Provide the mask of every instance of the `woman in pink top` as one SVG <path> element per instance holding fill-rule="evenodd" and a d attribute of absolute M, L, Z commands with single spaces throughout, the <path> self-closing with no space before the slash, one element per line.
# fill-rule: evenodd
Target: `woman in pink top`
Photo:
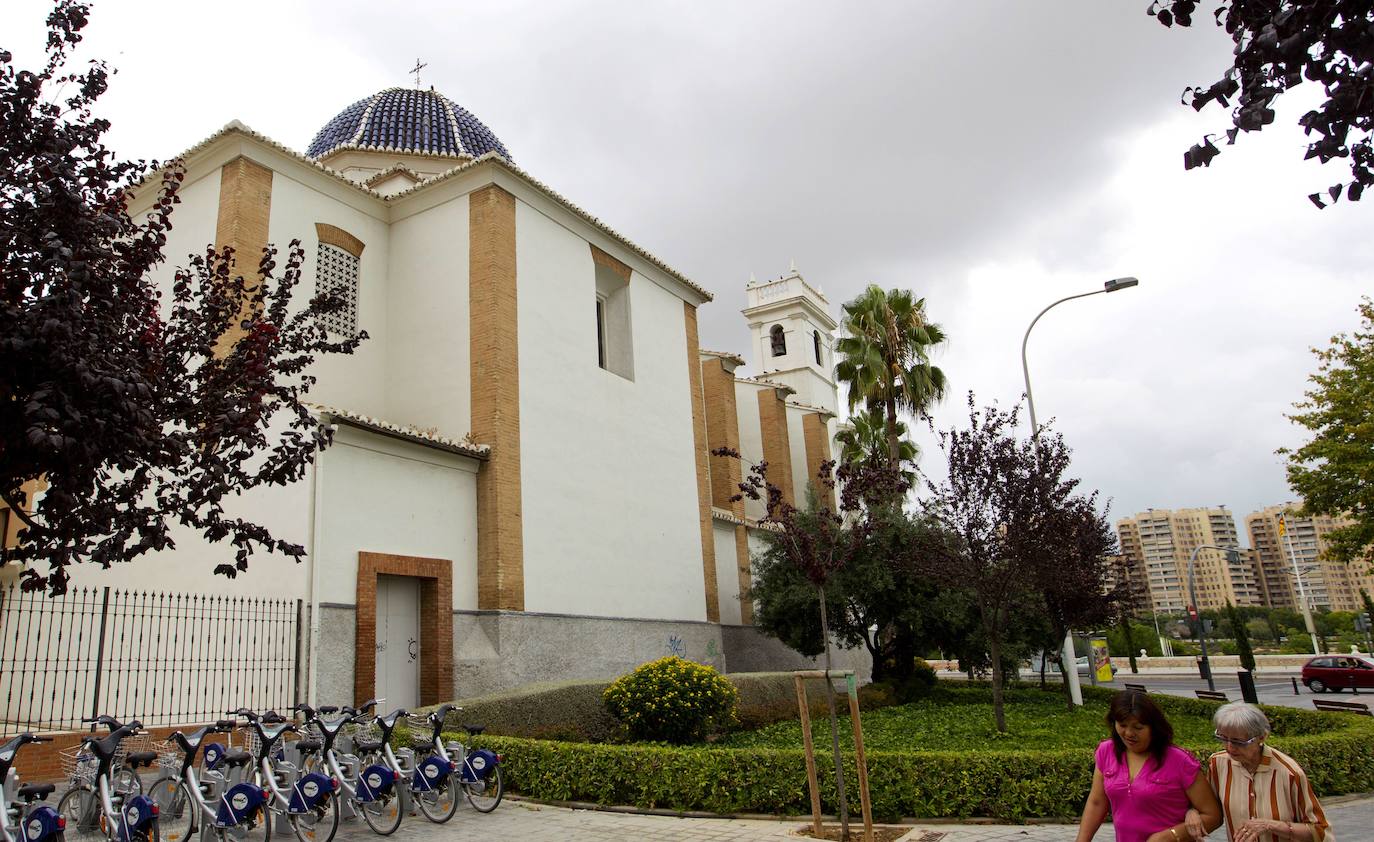
<path fill-rule="evenodd" d="M 1106 718 L 1111 738 L 1098 745 L 1092 787 L 1079 827 L 1077 842 L 1091 842 L 1110 809 L 1117 842 L 1188 842 L 1192 839 L 1184 822 L 1189 806 L 1196 809 L 1208 833 L 1222 823 L 1220 805 L 1195 757 L 1172 744 L 1173 729 L 1157 706 L 1143 693 L 1128 691 L 1114 695 Z"/>

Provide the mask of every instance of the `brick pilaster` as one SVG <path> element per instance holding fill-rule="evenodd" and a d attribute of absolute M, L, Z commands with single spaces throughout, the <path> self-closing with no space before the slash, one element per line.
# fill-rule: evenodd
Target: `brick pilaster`
<path fill-rule="evenodd" d="M 215 240 L 217 249 L 229 246 L 234 249 L 235 261 L 234 274 L 243 276 L 251 289 L 254 284 L 258 267 L 268 242 L 273 175 L 272 170 L 241 156 L 222 166 Z M 215 347 L 222 354 L 244 334 L 237 321 L 220 338 Z M 249 305 L 244 303 L 244 313 Z"/>
<path fill-rule="evenodd" d="M 807 412 L 803 417 L 803 431 L 806 461 L 808 472 L 807 480 L 815 485 L 818 498 L 830 497 L 830 504 L 834 505 L 834 488 L 827 489 L 819 482 L 818 477 L 821 465 L 831 459 L 830 439 L 827 414 L 816 412 Z"/>
<path fill-rule="evenodd" d="M 790 439 L 787 422 L 786 389 L 765 388 L 758 391 L 757 395 L 764 460 L 768 463 L 767 476 L 770 482 L 781 490 L 783 500 L 792 505 L 796 505 L 792 472 Z"/>
<path fill-rule="evenodd" d="M 469 279 L 470 317 L 471 429 L 474 439 L 492 447 L 491 458 L 480 469 L 478 479 L 478 606 L 482 609 L 524 610 L 523 553 L 516 273 L 515 200 L 512 194 L 492 184 L 470 194 L 470 256 Z"/>
<path fill-rule="evenodd" d="M 716 574 L 716 563 L 714 547 L 714 530 L 711 512 L 711 485 L 705 402 L 703 389 L 698 337 L 696 307 L 684 301 L 684 319 L 693 429 L 696 476 L 698 489 L 699 513 L 706 606 L 706 617 L 709 622 L 719 622 L 719 592 Z"/>

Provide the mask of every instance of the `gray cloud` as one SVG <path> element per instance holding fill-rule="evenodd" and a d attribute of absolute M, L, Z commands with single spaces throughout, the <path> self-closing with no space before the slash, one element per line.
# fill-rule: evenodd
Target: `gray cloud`
<path fill-rule="evenodd" d="M 915 289 L 953 338 L 940 357 L 957 394 L 936 411 L 940 424 L 958 423 L 964 389 L 1007 403 L 1021 393 L 1020 340 L 1028 320 L 1045 304 L 1123 273 L 1141 276 L 1140 289 L 1065 305 L 1038 325 L 1030 349 L 1038 409 L 1070 438 L 1084 482 L 1116 500 L 1115 512 L 1224 502 L 1241 511 L 1289 498 L 1275 448 L 1299 440 L 1284 416 L 1313 365 L 1307 348 L 1350 326 L 1374 251 L 1363 208 L 1340 205 L 1318 215 L 1301 197 L 1340 178 L 1299 162 L 1302 137 L 1280 125 L 1225 152 L 1209 172 L 1181 173 L 1182 152 L 1204 132 L 1225 127 L 1221 113 L 1194 115 L 1177 103 L 1184 85 L 1213 81 L 1225 66 L 1231 45 L 1204 17 L 1192 31 L 1166 30 L 1144 14 L 1145 0 L 1029 3 L 409 3 L 242 3 L 234 17 L 197 4 L 108 0 L 96 6 L 88 53 L 107 57 L 122 70 L 105 102 L 115 126 L 111 141 L 125 154 L 161 158 L 184 149 L 234 117 L 298 149 L 342 107 L 378 89 L 411 82 L 405 72 L 418 56 L 430 63 L 421 77 L 469 108 L 501 136 L 519 164 L 718 295 L 700 319 L 704 346 L 747 351 L 742 288 L 749 275 L 777 276 L 792 260 L 839 305 L 869 283 Z M 36 46 L 45 1 L 15 0 L 0 6 L 0 33 Z M 227 44 L 255 47 L 227 58 Z"/>

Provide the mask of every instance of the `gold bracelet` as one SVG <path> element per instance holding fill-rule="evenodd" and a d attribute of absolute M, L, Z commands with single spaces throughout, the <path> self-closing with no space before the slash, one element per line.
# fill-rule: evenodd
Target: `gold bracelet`
<path fill-rule="evenodd" d="M 1169 829 L 1172 835 L 1173 839 L 1177 842 L 1180 838 L 1175 827 L 1170 827 Z"/>

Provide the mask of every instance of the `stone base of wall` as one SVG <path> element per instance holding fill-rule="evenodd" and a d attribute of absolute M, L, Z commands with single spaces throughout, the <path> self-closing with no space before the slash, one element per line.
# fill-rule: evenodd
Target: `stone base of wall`
<path fill-rule="evenodd" d="M 674 654 L 728 672 L 763 672 L 821 668 L 820 660 L 805 658 L 754 628 L 704 622 L 615 618 L 503 611 L 455 611 L 453 618 L 453 691 L 450 698 L 474 697 L 537 682 L 585 679 L 613 679 L 650 660 Z M 337 704 L 361 701 L 352 699 L 355 664 L 355 610 L 352 606 L 321 605 L 316 702 Z M 832 668 L 854 670 L 863 682 L 871 677 L 871 661 L 866 651 L 836 649 L 832 651 Z"/>
<path fill-rule="evenodd" d="M 768 636 L 751 626 L 722 625 L 720 629 L 726 656 L 726 671 L 733 673 L 785 671 L 823 668 L 822 658 L 806 658 L 774 638 Z M 872 660 L 866 649 L 860 647 L 853 650 L 831 647 L 832 670 L 853 670 L 861 683 L 871 681 Z"/>
<path fill-rule="evenodd" d="M 313 695 L 316 704 L 355 705 L 365 700 L 354 700 L 356 653 L 356 609 L 352 606 L 326 604 L 320 605 L 320 627 L 316 656 L 318 660 L 315 675 L 317 686 Z"/>
<path fill-rule="evenodd" d="M 630 619 L 498 611 L 454 612 L 455 697 L 470 697 L 542 681 L 614 678 L 647 661 L 673 654 L 723 670 L 727 664 L 719 625 L 705 622 Z"/>

